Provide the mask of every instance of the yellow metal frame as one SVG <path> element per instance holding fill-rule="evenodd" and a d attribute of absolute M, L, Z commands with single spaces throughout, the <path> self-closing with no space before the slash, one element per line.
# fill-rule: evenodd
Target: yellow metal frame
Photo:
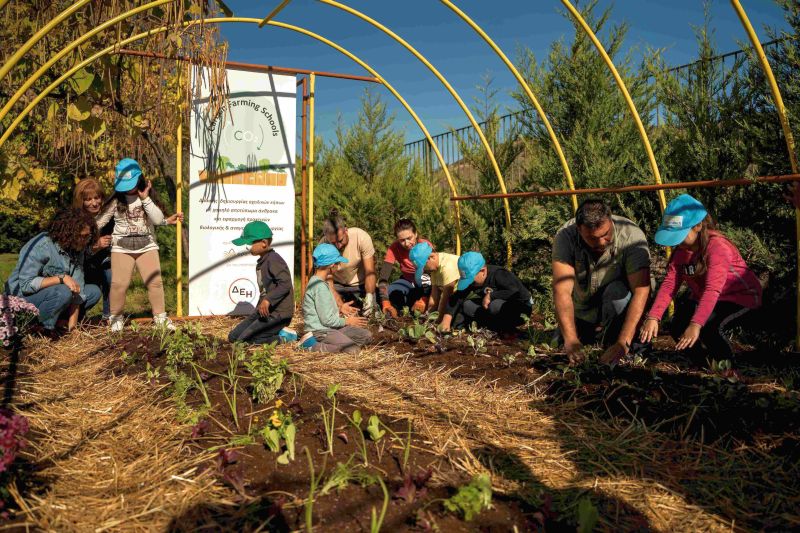
<path fill-rule="evenodd" d="M 176 213 L 182 213 L 182 194 L 183 174 L 182 170 L 183 128 L 183 120 L 184 112 L 183 101 L 182 80 L 183 66 L 180 61 L 177 64 L 178 79 L 176 92 L 178 97 L 176 104 L 178 108 L 178 122 L 176 134 Z M 183 287 L 182 270 L 182 239 L 183 225 L 181 220 L 178 220 L 176 226 L 176 313 L 179 317 L 183 316 L 183 295 L 182 291 Z"/>
<path fill-rule="evenodd" d="M 626 102 L 630 112 L 635 122 L 649 161 L 650 166 L 656 183 L 661 184 L 662 182 L 657 163 L 647 134 L 635 105 L 623 80 L 619 74 L 614 64 L 601 43 L 593 31 L 576 8 L 572 4 L 569 0 L 561 0 L 562 4 L 567 8 L 583 30 L 585 34 L 589 37 L 609 68 Z M 660 205 L 662 213 L 666 206 L 665 196 L 663 191 L 658 191 Z"/>
<path fill-rule="evenodd" d="M 31 75 L 9 99 L 0 111 L 0 121 L 2 121 L 19 99 L 23 97 L 27 90 L 47 72 L 54 64 L 88 40 L 100 32 L 113 26 L 118 23 L 139 13 L 158 6 L 175 1 L 176 0 L 155 0 L 133 9 L 125 13 L 112 18 L 82 35 L 53 56 Z"/>
<path fill-rule="evenodd" d="M 477 24 L 467 15 L 449 0 L 439 0 L 450 9 L 470 26 L 492 49 L 499 57 L 514 76 L 519 84 L 523 89 L 539 115 L 543 122 L 554 147 L 563 170 L 564 176 L 569 190 L 576 190 L 570 168 L 567 162 L 560 143 L 544 110 L 536 97 L 525 80 L 517 69 L 502 50 L 481 27 Z M 578 206 L 577 197 L 572 195 L 571 200 L 575 212 Z"/>
<path fill-rule="evenodd" d="M 308 242 L 313 242 L 313 230 L 314 186 L 315 152 L 315 87 L 316 77 L 313 72 L 309 76 L 308 119 L 308 139 L 307 158 L 308 200 L 308 232 L 306 237 Z"/>
<path fill-rule="evenodd" d="M 793 175 L 798 173 L 798 164 L 795 149 L 795 144 L 784 103 L 776 80 L 760 41 L 744 9 L 738 0 L 730 0 L 732 5 L 744 28 L 752 45 L 757 53 L 762 70 L 767 78 L 783 131 Z M 796 240 L 798 260 L 796 306 L 796 328 L 795 347 L 800 351 L 800 209 L 795 208 L 796 222 Z"/>
<path fill-rule="evenodd" d="M 419 52 L 411 45 L 388 28 L 357 10 L 332 0 L 318 0 L 325 4 L 337 8 L 355 16 L 377 28 L 403 46 L 431 71 L 450 93 L 462 109 L 477 133 L 487 153 L 497 177 L 502 193 L 507 193 L 505 183 L 492 149 L 477 122 L 459 95 L 443 75 Z M 512 249 L 510 239 L 511 221 L 510 206 L 507 198 L 503 198 L 503 202 L 508 233 L 507 238 L 507 263 L 510 267 L 512 256 Z M 444 164 L 442 168 L 447 168 Z"/>
<path fill-rule="evenodd" d="M 276 16 L 289 4 L 291 0 L 284 0 L 258 24 L 258 27 L 261 28 Z"/>
<path fill-rule="evenodd" d="M 28 39 L 25 44 L 13 53 L 0 68 L 0 80 L 2 80 L 8 73 L 31 48 L 61 22 L 69 17 L 92 0 L 78 0 L 51 20 Z M 1 7 L 0 8 L 4 7 L 5 1 Z"/>

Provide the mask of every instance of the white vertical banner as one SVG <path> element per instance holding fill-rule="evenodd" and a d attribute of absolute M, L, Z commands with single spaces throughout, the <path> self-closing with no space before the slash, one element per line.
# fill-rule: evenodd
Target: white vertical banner
<path fill-rule="evenodd" d="M 192 87 L 200 86 L 200 96 L 192 101 L 190 124 L 191 143 L 189 213 L 189 315 L 246 314 L 253 311 L 259 297 L 255 268 L 257 257 L 251 255 L 242 247 L 235 247 L 231 241 L 239 236 L 247 222 L 258 220 L 266 222 L 273 231 L 273 247 L 285 260 L 293 276 L 294 247 L 296 97 L 296 81 L 294 76 L 283 76 L 270 73 L 227 69 L 229 97 L 224 109 L 215 119 L 208 114 L 208 70 L 195 68 Z"/>

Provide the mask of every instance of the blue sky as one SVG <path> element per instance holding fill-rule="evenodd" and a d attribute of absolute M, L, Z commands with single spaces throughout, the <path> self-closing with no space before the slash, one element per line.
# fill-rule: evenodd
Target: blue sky
<path fill-rule="evenodd" d="M 511 104 L 508 94 L 517 82 L 482 40 L 444 5 L 435 0 L 346 0 L 347 4 L 386 25 L 413 45 L 437 67 L 470 106 L 477 92 L 475 87 L 486 73 L 493 76 L 500 103 Z M 275 19 L 304 27 L 335 41 L 366 61 L 397 89 L 414 108 L 432 134 L 468 124 L 464 114 L 436 78 L 406 50 L 372 26 L 336 8 L 311 0 L 294 0 Z M 693 61 L 697 54 L 693 27 L 703 23 L 703 3 L 699 0 L 599 0 L 598 10 L 613 5 L 611 23 L 627 23 L 631 26 L 624 45 L 636 53 L 649 48 L 661 48 L 668 64 L 677 65 Z M 560 39 L 570 40 L 574 32 L 558 0 L 454 0 L 455 4 L 479 24 L 512 59 L 519 47 L 529 47 L 540 60 L 545 58 L 551 43 Z M 254 25 L 231 24 L 220 25 L 222 37 L 230 43 L 228 60 L 364 75 L 363 69 L 331 48 L 307 37 L 283 29 L 266 27 L 260 30 Z M 317 78 L 317 133 L 331 142 L 338 117 L 346 124 L 355 121 L 366 82 Z M 717 47 L 722 53 L 738 49 L 747 37 L 728 0 L 712 0 L 711 12 Z M 741 0 L 762 41 L 770 40 L 764 27 L 786 29 L 782 11 L 773 0 Z M 404 132 L 408 141 L 420 139 L 423 134 L 386 89 L 373 85 L 396 116 L 395 127 Z M 279 4 L 278 0 L 225 0 L 237 16 L 262 17 Z"/>

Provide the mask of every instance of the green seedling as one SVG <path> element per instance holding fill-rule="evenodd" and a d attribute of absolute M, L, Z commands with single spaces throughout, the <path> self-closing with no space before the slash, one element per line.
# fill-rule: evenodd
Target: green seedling
<path fill-rule="evenodd" d="M 370 529 L 371 533 L 378 533 L 380 530 L 388 507 L 389 499 L 389 494 L 385 484 L 382 478 L 378 475 L 377 480 L 381 487 L 384 497 L 384 498 L 380 514 L 376 519 L 376 511 L 374 507 L 372 508 Z"/>
<path fill-rule="evenodd" d="M 460 515 L 465 521 L 470 521 L 483 510 L 491 507 L 492 490 L 489 476 L 485 474 L 480 474 L 472 479 L 469 484 L 460 487 L 455 495 L 448 499 L 444 500 L 443 504 L 446 510 Z"/>
<path fill-rule="evenodd" d="M 340 386 L 339 384 L 331 384 L 326 391 L 326 396 L 332 401 L 332 407 L 329 414 L 323 405 L 321 407 L 321 411 L 323 419 L 323 423 L 326 433 L 326 437 L 328 445 L 328 453 L 333 454 L 333 444 L 335 423 L 336 403 L 336 394 Z"/>
<path fill-rule="evenodd" d="M 369 419 L 368 424 L 366 430 L 370 437 L 370 439 L 376 442 L 380 440 L 384 436 L 386 432 L 385 430 L 381 429 L 381 421 L 377 415 L 371 415 Z"/>
<path fill-rule="evenodd" d="M 599 514 L 597 508 L 594 506 L 589 498 L 582 498 L 579 503 L 577 508 L 578 528 L 578 533 L 590 533 L 594 530 L 599 518 Z"/>
<path fill-rule="evenodd" d="M 355 429 L 360 439 L 361 450 L 363 461 L 364 466 L 368 466 L 368 457 L 366 445 L 366 440 L 364 436 L 364 432 L 361 426 L 363 419 L 360 410 L 355 410 L 352 417 L 348 417 L 348 419 Z"/>
<path fill-rule="evenodd" d="M 285 376 L 288 369 L 288 363 L 285 359 L 275 363 L 273 359 L 274 350 L 277 343 L 271 343 L 260 347 L 251 354 L 249 360 L 245 360 L 244 366 L 252 376 L 252 395 L 253 399 L 260 403 L 266 403 L 272 400 L 282 385 Z"/>
<path fill-rule="evenodd" d="M 293 422 L 290 414 L 286 413 L 282 410 L 276 409 L 271 417 L 267 426 L 260 431 L 267 447 L 273 452 L 278 453 L 281 451 L 281 439 L 286 444 L 286 450 L 276 459 L 279 464 L 287 464 L 295 459 L 295 447 L 296 427 Z"/>
<path fill-rule="evenodd" d="M 156 380 L 160 377 L 160 366 L 153 367 L 148 361 L 146 364 L 146 376 L 148 381 L 152 382 Z"/>

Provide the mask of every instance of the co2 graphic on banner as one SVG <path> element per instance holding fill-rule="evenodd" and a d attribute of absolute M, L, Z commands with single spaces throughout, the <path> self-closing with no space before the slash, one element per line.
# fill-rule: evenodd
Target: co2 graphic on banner
<path fill-rule="evenodd" d="M 293 274 L 294 256 L 294 216 L 295 200 L 294 177 L 296 121 L 296 82 L 295 77 L 228 68 L 229 97 L 224 108 L 213 117 L 208 111 L 207 70 L 198 69 L 193 79 L 194 88 L 199 87 L 199 98 L 193 99 L 190 123 L 191 150 L 190 183 L 189 312 L 193 315 L 245 314 L 252 312 L 259 296 L 255 270 L 256 257 L 250 255 L 244 247 L 237 247 L 230 242 L 240 235 L 243 227 L 252 220 L 265 221 L 273 231 L 273 247 L 286 261 Z"/>

